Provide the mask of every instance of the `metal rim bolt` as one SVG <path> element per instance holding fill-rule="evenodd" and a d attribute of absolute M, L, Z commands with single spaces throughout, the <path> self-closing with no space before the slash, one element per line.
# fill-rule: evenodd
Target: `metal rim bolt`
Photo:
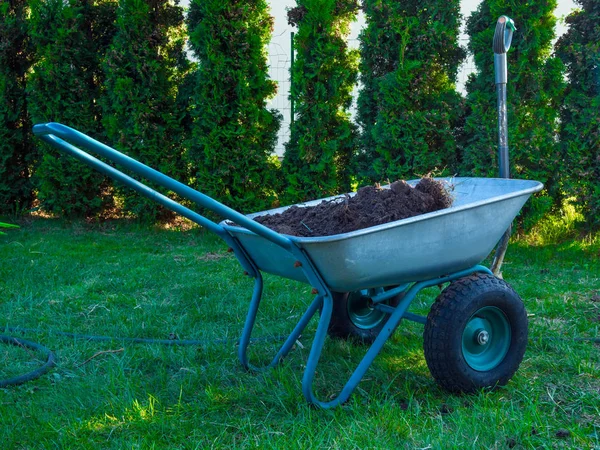
<path fill-rule="evenodd" d="M 490 339 L 489 333 L 485 330 L 479 330 L 476 334 L 476 342 L 480 345 L 486 345 L 489 341 L 489 337 Z"/>

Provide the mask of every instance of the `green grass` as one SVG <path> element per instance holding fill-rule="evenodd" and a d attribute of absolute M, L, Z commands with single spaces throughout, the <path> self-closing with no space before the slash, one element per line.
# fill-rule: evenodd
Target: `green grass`
<path fill-rule="evenodd" d="M 0 314 L 2 325 L 40 330 L 19 335 L 57 351 L 58 365 L 42 378 L 19 386 L 0 389 L 0 441 L 3 449 L 94 448 L 343 448 L 600 448 L 600 346 L 575 338 L 600 336 L 600 240 L 569 240 L 559 244 L 522 238 L 510 245 L 503 270 L 505 279 L 521 294 L 530 315 L 530 337 L 528 350 L 519 371 L 506 387 L 473 395 L 452 395 L 440 389 L 430 376 L 422 352 L 422 325 L 402 324 L 380 354 L 347 404 L 332 410 L 318 410 L 307 405 L 299 388 L 315 324 L 300 339 L 303 349 L 299 345 L 277 369 L 257 374 L 244 372 L 237 360 L 236 341 L 241 332 L 253 283 L 219 239 L 198 230 L 176 231 L 142 228 L 119 221 L 102 225 L 68 224 L 51 220 L 36 220 L 0 236 Z M 254 336 L 264 338 L 251 349 L 254 361 L 266 361 L 312 299 L 309 286 L 265 274 L 265 294 Z M 323 397 L 335 393 L 358 363 L 365 348 L 341 341 L 328 341 L 317 373 L 316 389 Z M 0 379 L 28 371 L 42 363 L 41 356 L 16 347 L 0 345 Z M 137 345 L 118 340 L 99 342 L 57 335 L 56 331 L 124 337 L 199 339 L 204 343 L 191 347 Z M 436 287 L 415 300 L 413 311 L 425 313 L 438 292 Z"/>

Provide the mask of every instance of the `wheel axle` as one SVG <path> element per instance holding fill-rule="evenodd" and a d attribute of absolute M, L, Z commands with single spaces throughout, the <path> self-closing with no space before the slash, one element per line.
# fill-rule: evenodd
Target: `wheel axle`
<path fill-rule="evenodd" d="M 476 342 L 480 345 L 486 345 L 489 341 L 490 337 L 489 333 L 485 330 L 479 330 L 476 334 Z"/>

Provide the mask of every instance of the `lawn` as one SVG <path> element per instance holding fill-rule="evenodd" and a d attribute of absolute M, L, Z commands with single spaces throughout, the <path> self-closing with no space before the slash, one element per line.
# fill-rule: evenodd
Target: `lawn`
<path fill-rule="evenodd" d="M 244 371 L 237 360 L 237 347 L 253 283 L 219 239 L 198 229 L 179 230 L 142 227 L 121 221 L 100 224 L 72 223 L 42 219 L 26 222 L 0 236 L 0 314 L 5 332 L 46 345 L 57 353 L 57 366 L 41 378 L 19 386 L 0 389 L 0 441 L 3 449 L 94 448 L 342 448 L 600 448 L 600 345 L 587 339 L 600 337 L 600 239 L 569 240 L 555 245 L 524 238 L 512 241 L 503 267 L 504 277 L 524 299 L 529 315 L 529 344 L 522 366 L 506 387 L 473 395 L 452 395 L 440 389 L 429 374 L 422 351 L 422 325 L 404 322 L 384 348 L 347 404 L 329 411 L 308 407 L 300 391 L 301 378 L 315 328 L 314 323 L 279 368 L 257 374 Z M 312 299 L 309 286 L 265 274 L 265 292 L 252 354 L 255 361 L 266 361 Z M 366 349 L 362 346 L 328 339 L 317 375 L 316 388 L 322 395 L 332 394 L 343 384 Z M 0 379 L 31 370 L 43 362 L 42 355 L 21 348 L 1 345 Z M 200 342 L 191 346 L 136 344 L 120 338 L 194 339 Z M 424 315 L 439 291 L 434 287 L 418 298 L 410 309 Z M 111 336 L 111 340 L 89 340 L 82 335 Z"/>

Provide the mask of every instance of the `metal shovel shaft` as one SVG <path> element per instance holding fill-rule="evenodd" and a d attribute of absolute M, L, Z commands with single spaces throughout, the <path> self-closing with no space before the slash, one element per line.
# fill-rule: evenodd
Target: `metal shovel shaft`
<path fill-rule="evenodd" d="M 499 172 L 500 178 L 510 178 L 509 163 L 508 136 L 507 104 L 507 92 L 506 83 L 501 83 L 496 85 L 497 89 L 498 105 L 498 132 L 499 138 L 498 142 L 499 162 Z M 507 57 L 505 54 L 501 56 Z"/>
<path fill-rule="evenodd" d="M 510 178 L 508 143 L 507 95 L 507 58 L 506 53 L 510 49 L 513 33 L 515 30 L 514 22 L 508 16 L 501 16 L 497 21 L 493 44 L 494 56 L 495 81 L 496 85 L 498 110 L 498 140 L 499 174 L 501 178 Z M 507 248 L 513 226 L 509 227 L 502 237 L 497 247 L 492 265 L 492 271 L 495 276 L 501 277 L 501 268 Z"/>

